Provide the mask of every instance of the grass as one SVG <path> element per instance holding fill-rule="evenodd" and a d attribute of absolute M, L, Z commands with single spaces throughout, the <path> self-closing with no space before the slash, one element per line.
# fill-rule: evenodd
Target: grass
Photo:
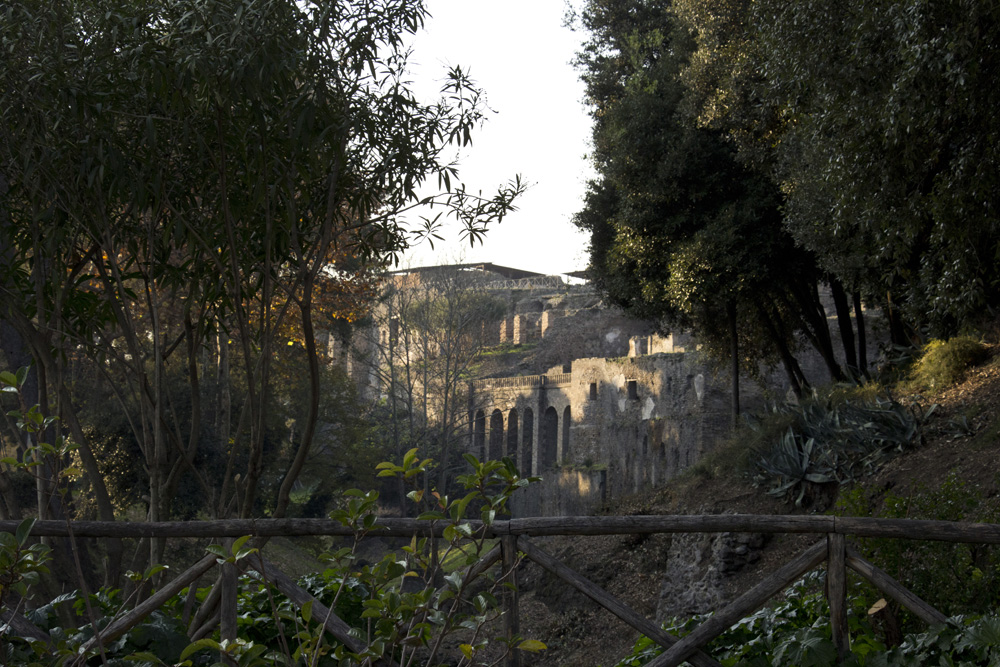
<path fill-rule="evenodd" d="M 538 345 L 537 341 L 523 344 L 503 343 L 483 349 L 479 356 L 485 357 L 489 357 L 516 353 L 520 354 L 529 352 L 535 349 Z"/>
<path fill-rule="evenodd" d="M 990 348 L 974 338 L 963 336 L 953 338 L 946 341 L 933 340 L 924 346 L 920 356 L 914 363 L 910 372 L 908 388 L 913 391 L 940 389 L 959 382 L 964 376 L 968 369 L 986 362 L 991 355 Z"/>

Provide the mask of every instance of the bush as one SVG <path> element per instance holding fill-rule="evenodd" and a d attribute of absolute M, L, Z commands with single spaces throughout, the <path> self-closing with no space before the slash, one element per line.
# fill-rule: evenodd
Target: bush
<path fill-rule="evenodd" d="M 1000 550 L 994 545 L 902 540 L 883 538 L 864 538 L 858 540 L 858 546 L 866 558 L 898 580 L 927 602 L 947 615 L 978 613 L 993 608 L 1000 599 Z M 986 502 L 978 490 L 968 488 L 956 474 L 952 473 L 940 487 L 915 493 L 907 497 L 889 493 L 884 497 L 882 508 L 876 514 L 881 518 L 895 518 L 982 522 L 994 523 L 1000 520 L 1000 511 Z M 841 516 L 867 516 L 872 514 L 870 502 L 862 488 L 855 488 L 841 494 L 834 512 Z M 917 628 L 919 622 L 897 604 L 890 602 L 890 610 L 897 615 L 904 630 Z"/>
<path fill-rule="evenodd" d="M 944 388 L 961 380 L 968 369 L 983 363 L 991 356 L 990 347 L 970 337 L 956 337 L 947 341 L 933 340 L 924 346 L 920 358 L 915 362 L 911 374 L 911 382 L 914 389 L 938 390 Z"/>
<path fill-rule="evenodd" d="M 898 647 L 888 650 L 870 624 L 866 604 L 854 597 L 848 611 L 848 625 L 851 636 L 851 654 L 842 663 L 837 663 L 829 622 L 829 608 L 823 593 L 824 575 L 813 571 L 787 590 L 784 599 L 760 610 L 736 624 L 708 644 L 705 651 L 724 666 L 777 667 L 798 667 L 839 664 L 843 667 L 896 667 L 926 665 L 1000 665 L 1000 618 L 994 616 L 950 618 L 946 624 L 906 636 Z M 662 653 L 662 649 L 647 637 L 637 640 L 630 655 L 617 663 L 615 667 L 641 667 Z M 673 619 L 663 625 L 665 631 L 676 636 L 689 635 L 707 616 L 688 619 Z"/>
<path fill-rule="evenodd" d="M 402 477 L 415 488 L 408 496 L 421 512 L 418 518 L 441 529 L 440 537 L 417 539 L 371 564 L 358 557 L 357 548 L 362 537 L 377 535 L 378 492 L 346 491 L 343 504 L 329 515 L 354 532 L 354 540 L 324 556 L 330 567 L 301 579 L 300 585 L 339 616 L 357 643 L 350 648 L 324 631 L 323 618 L 313 616 L 314 603 L 292 604 L 252 563 L 258 549 L 244 546 L 251 537 L 238 538 L 231 546 L 210 545 L 208 549 L 221 563 L 250 564 L 250 572 L 239 580 L 237 641 L 228 642 L 216 634 L 189 643 L 184 616 L 185 597 L 177 596 L 118 639 L 108 641 L 101 647 L 85 647 L 94 632 L 129 610 L 136 602 L 118 589 L 102 589 L 88 596 L 73 591 L 28 614 L 28 620 L 49 633 L 53 643 L 10 636 L 10 626 L 0 625 L 0 665 L 80 664 L 101 654 L 102 662 L 114 667 L 137 663 L 160 666 L 215 664 L 220 651 L 238 665 L 308 665 L 319 667 L 376 663 L 385 660 L 400 664 L 438 664 L 440 660 L 461 659 L 463 665 L 496 664 L 512 651 L 538 652 L 546 646 L 537 640 L 497 635 L 498 621 L 503 613 L 499 598 L 504 591 L 501 567 L 480 572 L 475 568 L 491 543 L 485 534 L 496 518 L 507 514 L 507 504 L 513 493 L 539 478 L 521 477 L 510 458 L 481 462 L 468 453 L 464 456 L 472 471 L 457 478 L 466 495 L 453 498 L 424 490 L 423 479 L 435 464 L 429 459 L 420 459 L 415 448 L 406 453 L 401 466 L 387 461 L 376 466 L 381 477 Z M 32 521 L 25 521 L 15 535 L 0 532 L 0 609 L 8 588 L 21 596 L 44 569 L 45 546 L 29 543 Z M 139 591 L 164 567 L 158 566 L 142 574 L 129 573 Z M 75 622 L 61 626 L 57 611 L 62 604 L 72 604 Z M 195 599 L 206 600 L 209 589 L 198 589 Z"/>

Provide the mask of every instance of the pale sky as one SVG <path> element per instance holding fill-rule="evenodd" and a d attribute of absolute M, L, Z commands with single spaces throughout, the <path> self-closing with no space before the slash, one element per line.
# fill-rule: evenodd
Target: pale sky
<path fill-rule="evenodd" d="M 413 266 L 450 262 L 460 257 L 467 262 L 486 261 L 547 274 L 586 269 L 587 237 L 573 226 L 569 219 L 581 207 L 585 183 L 592 173 L 585 156 L 589 149 L 590 122 L 582 103 L 584 88 L 570 62 L 580 45 L 580 35 L 562 26 L 565 3 L 561 0 L 429 0 L 425 3 L 432 16 L 413 43 L 412 70 L 419 94 L 424 84 L 438 89 L 449 66 L 461 65 L 486 92 L 492 112 L 486 125 L 473 137 L 473 145 L 461 157 L 460 175 L 470 192 L 494 193 L 499 185 L 519 174 L 532 186 L 517 204 L 518 210 L 488 232 L 485 243 L 474 248 L 460 242 L 455 227 L 445 231 L 445 243 L 436 243 L 433 251 L 426 243 L 408 252 L 404 260 Z"/>

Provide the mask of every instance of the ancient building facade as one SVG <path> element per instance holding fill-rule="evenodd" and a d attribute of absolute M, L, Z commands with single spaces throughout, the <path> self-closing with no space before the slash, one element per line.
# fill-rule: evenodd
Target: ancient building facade
<path fill-rule="evenodd" d="M 496 275 L 483 283 L 508 303 L 508 313 L 490 334 L 490 342 L 509 351 L 510 363 L 468 383 L 466 448 L 480 459 L 513 458 L 520 470 L 544 479 L 516 496 L 512 508 L 516 516 L 587 514 L 608 499 L 663 485 L 708 452 L 731 431 L 731 379 L 727 372 L 712 372 L 688 336 L 658 336 L 650 323 L 631 319 L 616 308 L 607 307 L 588 285 L 569 285 L 557 277 L 498 273 L 492 265 L 474 268 Z M 741 403 L 745 410 L 763 406 L 765 394 L 780 400 L 788 391 L 782 374 L 772 374 L 762 383 L 741 379 Z M 822 380 L 826 372 L 816 355 L 799 357 L 806 375 Z"/>
<path fill-rule="evenodd" d="M 469 448 L 478 458 L 495 459 L 509 455 L 523 472 L 543 477 L 543 481 L 516 500 L 514 512 L 524 515 L 586 514 L 611 496 L 618 496 L 661 485 L 692 464 L 724 436 L 731 426 L 729 381 L 706 372 L 695 356 L 654 337 L 660 348 L 672 350 L 615 358 L 582 358 L 540 375 L 476 380 L 470 384 Z M 649 337 L 635 337 L 630 341 L 632 349 L 649 345 Z"/>

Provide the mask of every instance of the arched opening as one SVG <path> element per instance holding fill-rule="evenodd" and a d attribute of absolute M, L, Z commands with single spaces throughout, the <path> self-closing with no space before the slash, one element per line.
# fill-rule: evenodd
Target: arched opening
<path fill-rule="evenodd" d="M 497 460 L 503 457 L 503 414 L 499 409 L 495 409 L 491 414 L 490 423 L 489 446 L 489 452 L 488 459 L 493 460 Z"/>
<path fill-rule="evenodd" d="M 558 414 L 555 408 L 551 406 L 547 408 L 542 417 L 540 433 L 540 466 L 542 470 L 554 467 L 557 463 L 558 431 Z"/>
<path fill-rule="evenodd" d="M 511 409 L 508 414 L 507 435 L 507 441 L 506 452 L 514 461 L 516 466 L 519 464 L 518 440 L 519 434 L 518 414 L 516 409 Z"/>
<path fill-rule="evenodd" d="M 523 429 L 524 433 L 522 441 L 522 451 L 521 472 L 525 475 L 530 475 L 534 474 L 533 465 L 534 458 L 533 445 L 533 431 L 534 427 L 533 420 L 533 411 L 529 408 L 525 408 L 523 415 Z"/>
<path fill-rule="evenodd" d="M 561 456 L 562 461 L 567 463 L 571 462 L 570 439 L 570 429 L 572 421 L 571 416 L 571 410 L 569 406 L 566 406 L 563 412 L 562 439 Z"/>
<path fill-rule="evenodd" d="M 485 413 L 480 409 L 475 415 L 473 431 L 473 451 L 474 455 L 478 456 L 484 461 L 487 453 L 485 449 Z"/>

